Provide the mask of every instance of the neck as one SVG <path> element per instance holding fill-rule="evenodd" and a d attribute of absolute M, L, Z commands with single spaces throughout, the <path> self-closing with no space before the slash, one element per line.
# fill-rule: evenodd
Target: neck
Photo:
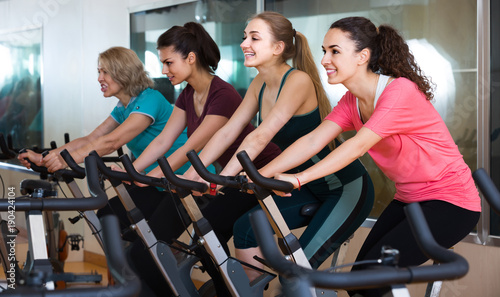
<path fill-rule="evenodd" d="M 366 72 L 357 76 L 357 77 L 343 83 L 346 88 L 357 98 L 361 101 L 369 102 L 374 100 L 379 75 L 369 71 Z"/>
<path fill-rule="evenodd" d="M 259 74 L 263 77 L 262 78 L 266 84 L 267 87 L 271 88 L 275 87 L 279 87 L 283 75 L 292 67 L 286 63 L 281 63 L 281 64 L 273 66 L 274 67 L 258 67 Z"/>
<path fill-rule="evenodd" d="M 126 107 L 127 107 L 130 102 L 131 98 L 131 96 L 130 95 L 122 94 L 117 94 L 116 96 L 125 108 Z"/>
<path fill-rule="evenodd" d="M 205 92 L 210 85 L 213 78 L 212 74 L 206 71 L 203 71 L 191 76 L 187 81 L 195 91 L 195 93 L 201 94 Z"/>

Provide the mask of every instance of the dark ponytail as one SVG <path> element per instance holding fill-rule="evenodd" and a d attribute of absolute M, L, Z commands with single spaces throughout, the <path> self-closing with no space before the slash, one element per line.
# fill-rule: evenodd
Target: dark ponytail
<path fill-rule="evenodd" d="M 181 54 L 185 59 L 191 51 L 197 55 L 197 64 L 199 67 L 212 73 L 217 69 L 220 58 L 220 52 L 218 46 L 201 24 L 193 22 L 189 22 L 181 26 L 174 26 L 162 34 L 157 41 L 157 49 L 173 46 L 175 51 Z"/>
<path fill-rule="evenodd" d="M 404 39 L 394 28 L 388 25 L 382 25 L 378 28 L 369 20 L 363 17 L 349 17 L 338 20 L 331 25 L 330 29 L 337 28 L 344 32 L 349 34 L 349 38 L 356 44 L 356 51 L 360 51 L 366 48 L 370 50 L 371 55 L 368 67 L 371 71 L 394 77 L 404 77 L 415 83 L 420 91 L 426 96 L 427 100 L 433 100 L 432 83 L 422 72 Z"/>

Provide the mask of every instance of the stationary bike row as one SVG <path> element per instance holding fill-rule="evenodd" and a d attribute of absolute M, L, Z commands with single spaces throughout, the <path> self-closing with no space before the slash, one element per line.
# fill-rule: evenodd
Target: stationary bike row
<path fill-rule="evenodd" d="M 60 276 L 52 270 L 52 265 L 49 261 L 46 248 L 44 223 L 41 216 L 42 212 L 47 210 L 54 211 L 62 211 L 78 209 L 83 210 L 98 209 L 107 204 L 107 197 L 100 187 L 97 166 L 93 157 L 87 157 L 85 161 L 87 177 L 87 181 L 92 197 L 88 198 L 79 198 L 67 199 L 55 198 L 33 199 L 28 198 L 6 199 L 0 201 L 0 211 L 24 211 L 29 212 L 30 221 L 28 225 L 28 238 L 29 250 L 33 263 L 30 271 L 17 285 L 15 281 L 18 277 L 15 271 L 7 273 L 8 289 L 5 293 L 10 297 L 25 291 L 47 293 L 44 291 L 54 289 L 54 282 L 60 280 Z M 62 296 L 66 294 L 61 291 L 56 291 L 60 293 L 50 293 L 50 296 Z M 137 284 L 132 280 L 134 284 L 131 288 L 134 292 L 138 292 Z M 128 286 L 125 282 L 119 282 L 119 287 Z M 76 296 L 88 296 L 86 292 Z M 10 267 L 14 267 L 17 264 L 10 262 Z M 80 292 L 78 290 L 70 292 Z"/>
<path fill-rule="evenodd" d="M 198 243 L 204 246 L 219 269 L 227 288 L 232 296 L 262 296 L 266 286 L 276 275 L 259 269 L 229 256 L 224 249 L 207 220 L 203 216 L 190 191 L 205 192 L 207 186 L 178 178 L 173 172 L 165 159 L 161 157 L 158 162 L 171 188 L 175 187 L 175 191 L 179 196 L 193 223 L 194 229 L 199 239 Z M 268 217 L 273 223 L 280 238 L 284 252 L 291 258 L 305 266 L 311 267 L 295 236 L 289 230 L 271 195 L 270 189 L 266 187 L 265 183 L 260 185 L 249 184 L 244 176 L 228 177 L 212 174 L 208 172 L 193 150 L 188 156 L 193 166 L 206 181 L 245 190 L 250 189 L 256 194 L 262 207 L 268 212 Z M 126 170 L 136 181 L 147 184 L 151 184 L 151 178 L 138 174 L 128 162 L 122 160 Z M 246 153 L 238 153 L 238 158 L 247 172 L 256 172 L 257 170 Z M 249 266 L 262 272 L 262 275 L 250 283 L 242 265 Z M 328 292 L 324 290 L 318 290 L 318 294 L 336 296 L 336 291 Z M 279 190 L 289 192 L 294 188 L 290 183 Z M 156 184 L 162 184 L 161 179 L 155 179 Z"/>

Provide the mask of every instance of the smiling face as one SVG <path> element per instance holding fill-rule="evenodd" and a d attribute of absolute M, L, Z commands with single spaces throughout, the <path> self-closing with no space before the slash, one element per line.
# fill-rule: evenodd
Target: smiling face
<path fill-rule="evenodd" d="M 98 81 L 100 84 L 102 93 L 103 92 L 103 97 L 110 97 L 114 96 L 119 98 L 124 92 L 122 86 L 115 81 L 111 76 L 111 75 L 105 67 L 105 66 L 100 63 L 99 62 L 98 69 Z"/>
<path fill-rule="evenodd" d="M 329 30 L 325 35 L 322 47 L 324 54 L 321 63 L 326 70 L 328 77 L 328 83 L 333 84 L 344 83 L 354 76 L 357 70 L 360 62 L 360 53 L 356 51 L 355 42 L 349 38 L 349 34 L 342 31 L 339 29 L 335 28 Z"/>
<path fill-rule="evenodd" d="M 162 74 L 165 74 L 173 85 L 179 84 L 188 79 L 191 73 L 191 67 L 189 67 L 193 64 L 188 61 L 194 57 L 189 55 L 194 55 L 192 52 L 188 54 L 188 57 L 184 58 L 181 54 L 175 51 L 173 46 L 168 47 L 160 48 L 158 51 L 160 61 L 162 62 Z"/>
<path fill-rule="evenodd" d="M 267 62 L 273 58 L 275 53 L 277 44 L 276 43 L 267 23 L 261 19 L 257 18 L 249 22 L 244 31 L 243 41 L 240 45 L 241 48 L 245 57 L 244 64 L 247 67 L 257 67 Z"/>

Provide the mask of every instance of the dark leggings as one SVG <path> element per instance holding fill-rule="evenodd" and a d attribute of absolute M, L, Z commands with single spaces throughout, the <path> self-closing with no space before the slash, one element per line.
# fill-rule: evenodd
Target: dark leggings
<path fill-rule="evenodd" d="M 404 211 L 404 206 L 408 204 L 393 200 L 383 212 L 371 230 L 362 246 L 358 255 L 356 261 L 379 259 L 382 246 L 389 246 L 400 251 L 398 266 L 401 267 L 415 266 L 422 264 L 428 260 L 428 259 L 420 250 L 414 238 Z M 450 248 L 460 241 L 473 230 L 477 223 L 481 212 L 470 211 L 446 202 L 437 200 L 431 200 L 420 203 L 425 217 L 433 235 L 437 242 L 442 246 L 446 248 Z M 363 296 L 382 296 L 391 289 L 387 287 L 383 288 L 348 292 L 352 296 L 357 293 Z M 367 268 L 362 266 L 355 266 L 353 270 Z"/>

